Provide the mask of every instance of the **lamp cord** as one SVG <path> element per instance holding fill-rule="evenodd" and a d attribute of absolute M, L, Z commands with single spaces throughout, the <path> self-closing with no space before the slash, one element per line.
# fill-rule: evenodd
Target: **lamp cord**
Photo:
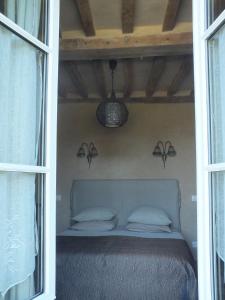
<path fill-rule="evenodd" d="M 112 87 L 111 85 L 112 91 L 112 95 L 114 92 L 114 71 L 112 68 L 111 72 L 112 82 Z"/>

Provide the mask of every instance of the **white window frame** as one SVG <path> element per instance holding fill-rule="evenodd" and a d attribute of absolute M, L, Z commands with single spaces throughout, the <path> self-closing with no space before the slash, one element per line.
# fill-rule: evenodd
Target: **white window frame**
<path fill-rule="evenodd" d="M 45 53 L 47 57 L 47 68 L 46 105 L 46 147 L 45 151 L 46 157 L 46 162 L 45 166 L 35 166 L 15 164 L 0 163 L 0 171 L 11 172 L 22 172 L 38 174 L 45 174 L 46 182 L 45 190 L 44 223 L 44 283 L 44 289 L 43 293 L 35 298 L 37 300 L 51 300 L 55 299 L 55 266 L 56 262 L 55 258 L 56 246 L 56 177 L 56 147 L 57 125 L 57 89 L 58 79 L 59 25 L 59 0 L 48 0 L 48 24 L 46 25 L 48 30 L 48 45 L 45 44 L 30 34 L 16 24 L 4 15 L 0 13 L 0 25 L 6 26 L 9 30 Z"/>
<path fill-rule="evenodd" d="M 212 172 L 221 171 L 225 170 L 225 163 L 211 164 L 209 162 L 209 141 L 208 122 L 209 118 L 208 105 L 209 96 L 208 57 L 207 50 L 208 40 L 218 29 L 225 21 L 225 11 L 222 12 L 211 25 L 207 28 L 206 24 L 207 20 L 207 0 L 193 0 L 193 31 L 194 53 L 195 94 L 195 109 L 196 131 L 196 152 L 197 174 L 197 202 L 198 244 L 198 278 L 199 300 L 213 300 L 215 289 L 213 279 L 212 243 L 211 204 L 210 198 L 211 194 L 211 183 L 209 178 Z"/>

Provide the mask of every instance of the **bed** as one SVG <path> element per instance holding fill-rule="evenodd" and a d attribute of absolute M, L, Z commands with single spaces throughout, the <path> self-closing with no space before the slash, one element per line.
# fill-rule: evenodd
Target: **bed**
<path fill-rule="evenodd" d="M 94 300 L 143 300 L 147 299 L 156 300 L 166 299 L 181 300 L 197 300 L 197 285 L 194 261 L 187 245 L 180 231 L 180 194 L 178 180 L 155 180 L 82 180 L 74 181 L 71 190 L 71 217 L 88 207 L 101 206 L 114 208 L 118 213 L 118 226 L 111 231 L 106 232 L 66 230 L 57 237 L 57 267 L 56 292 L 57 300 L 85 300 L 89 299 Z M 126 230 L 127 219 L 131 212 L 140 205 L 149 205 L 164 209 L 172 221 L 172 233 L 165 233 L 132 232 Z"/>

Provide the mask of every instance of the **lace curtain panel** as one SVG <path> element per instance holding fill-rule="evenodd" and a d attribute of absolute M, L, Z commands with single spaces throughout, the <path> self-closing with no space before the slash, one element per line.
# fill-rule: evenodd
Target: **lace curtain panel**
<path fill-rule="evenodd" d="M 31 165 L 36 165 L 37 163 L 42 104 L 42 53 L 3 27 L 0 27 L 0 37 L 1 45 L 5 45 L 0 47 L 0 71 L 2 75 L 0 82 L 0 162 Z M 0 256 L 1 260 L 0 275 L 0 299 L 13 300 L 21 300 L 28 299 L 33 293 L 33 275 L 35 268 L 35 257 L 37 253 L 36 244 L 35 191 L 35 174 L 31 174 L 10 172 L 0 172 L 0 197 L 1 201 L 0 212 Z M 41 0 L 6 0 L 6 15 L 37 37 L 38 32 L 41 6 Z"/>
<path fill-rule="evenodd" d="M 211 127 L 210 129 L 211 133 L 211 155 L 212 163 L 220 163 L 225 162 L 225 112 L 225 94 L 224 89 L 225 67 L 225 58 L 224 54 L 225 44 L 225 27 L 222 27 L 209 42 L 209 52 L 211 69 L 209 71 L 211 84 L 210 89 L 210 105 Z M 215 227 L 215 235 L 216 251 L 220 258 L 225 262 L 225 177 L 223 172 L 217 172 L 212 174 L 213 186 L 212 193 Z"/>

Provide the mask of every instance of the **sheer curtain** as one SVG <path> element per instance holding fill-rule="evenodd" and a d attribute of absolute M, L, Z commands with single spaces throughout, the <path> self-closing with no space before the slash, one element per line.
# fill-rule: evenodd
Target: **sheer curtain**
<path fill-rule="evenodd" d="M 211 133 L 212 141 L 211 139 L 212 151 L 211 155 L 212 157 L 212 163 L 220 163 L 225 162 L 225 93 L 224 89 L 225 67 L 225 58 L 224 54 L 225 44 L 225 27 L 223 27 L 218 32 L 210 41 L 209 45 L 210 63 L 211 68 L 210 73 L 211 78 L 210 97 Z M 213 178 L 213 188 L 214 210 L 215 222 L 216 250 L 220 258 L 225 262 L 225 176 L 224 172 L 217 172 L 212 174 Z"/>
<path fill-rule="evenodd" d="M 34 48 L 5 28 L 0 27 L 0 39 L 1 43 L 0 52 L 0 70 L 1 74 L 0 89 L 0 162 L 33 165 L 37 165 L 39 135 L 40 131 L 42 95 L 42 55 L 40 51 Z M 11 300 L 23 300 L 27 299 L 34 294 L 33 283 L 33 275 L 35 268 L 35 257 L 37 253 L 36 241 L 35 190 L 35 174 L 19 173 L 8 173 L 0 172 L 0 257 L 1 261 L 0 274 L 0 299 Z M 41 5 L 41 0 L 6 0 L 6 15 L 35 36 L 39 35 L 38 33 Z"/>

